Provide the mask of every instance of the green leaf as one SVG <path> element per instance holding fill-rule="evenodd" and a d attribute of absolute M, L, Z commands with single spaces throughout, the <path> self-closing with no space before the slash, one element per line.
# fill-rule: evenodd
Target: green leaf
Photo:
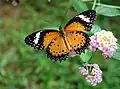
<path fill-rule="evenodd" d="M 118 48 L 115 53 L 114 53 L 112 57 L 115 59 L 120 60 L 120 45 L 118 44 L 117 48 L 118 46 Z"/>
<path fill-rule="evenodd" d="M 97 32 L 101 31 L 101 29 L 98 25 L 94 25 L 91 30 L 90 32 L 93 34 Z"/>
<path fill-rule="evenodd" d="M 80 0 L 71 0 L 72 5 L 77 12 L 79 12 L 84 11 L 88 9 L 85 3 L 84 3 Z"/>
<path fill-rule="evenodd" d="M 92 55 L 92 52 L 89 50 L 85 50 L 85 53 L 82 53 L 80 56 L 81 60 L 84 62 L 88 62 L 90 59 Z"/>
<path fill-rule="evenodd" d="M 116 16 L 120 15 L 120 11 L 114 8 L 109 8 L 101 6 L 97 7 L 96 10 L 97 14 L 100 14 L 106 16 Z"/>

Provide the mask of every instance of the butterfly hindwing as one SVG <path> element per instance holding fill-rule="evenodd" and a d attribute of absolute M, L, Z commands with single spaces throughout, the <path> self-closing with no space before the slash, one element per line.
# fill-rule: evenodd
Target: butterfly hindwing
<path fill-rule="evenodd" d="M 69 50 L 66 44 L 65 45 L 65 41 L 63 37 L 61 36 L 57 37 L 56 39 L 52 40 L 52 41 L 47 48 L 46 51 L 49 58 L 56 61 L 60 61 L 64 60 L 68 57 L 69 51 Z"/>
<path fill-rule="evenodd" d="M 59 32 L 56 30 L 44 30 L 42 31 L 38 31 L 33 33 L 29 35 L 25 38 L 25 43 L 32 47 L 37 48 L 39 50 L 41 50 L 47 47 L 52 40 L 58 36 Z"/>
<path fill-rule="evenodd" d="M 88 35 L 85 33 L 81 31 L 74 31 L 67 33 L 66 38 L 67 38 L 69 43 L 72 48 L 72 51 L 76 52 L 74 53 L 77 54 L 82 54 L 80 53 L 84 52 L 84 50 L 88 47 L 89 43 L 90 40 Z"/>
<path fill-rule="evenodd" d="M 93 10 L 89 10 L 84 12 L 83 12 L 77 15 L 68 22 L 64 28 L 65 31 L 84 31 L 82 32 L 90 31 L 92 27 L 92 26 L 94 23 L 96 19 L 96 12 Z"/>

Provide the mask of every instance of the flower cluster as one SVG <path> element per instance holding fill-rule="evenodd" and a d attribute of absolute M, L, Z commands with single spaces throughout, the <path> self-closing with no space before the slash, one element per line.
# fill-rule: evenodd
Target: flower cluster
<path fill-rule="evenodd" d="M 102 82 L 102 72 L 97 64 L 87 64 L 85 65 L 83 66 L 85 67 L 80 67 L 79 70 L 79 72 L 83 74 L 85 77 L 87 81 L 88 82 L 92 84 L 94 86 L 95 86 L 99 83 Z"/>
<path fill-rule="evenodd" d="M 97 32 L 92 36 L 89 38 L 91 39 L 90 46 L 90 50 L 94 52 L 96 49 L 97 48 L 102 51 L 104 57 L 106 58 L 111 57 L 116 50 L 117 48 L 117 40 L 114 36 L 112 32 L 103 30 L 99 32 Z"/>

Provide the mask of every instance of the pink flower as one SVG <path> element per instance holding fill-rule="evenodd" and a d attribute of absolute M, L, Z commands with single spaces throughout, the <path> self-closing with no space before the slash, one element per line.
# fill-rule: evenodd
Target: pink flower
<path fill-rule="evenodd" d="M 79 72 L 83 75 L 84 75 L 86 80 L 88 80 L 86 81 L 90 83 L 94 86 L 95 86 L 99 83 L 102 82 L 102 72 L 97 64 L 85 64 L 84 66 L 79 68 Z"/>
<path fill-rule="evenodd" d="M 82 67 L 80 67 L 79 70 L 79 72 L 83 74 L 84 75 L 88 75 L 88 70 L 86 68 Z"/>
<path fill-rule="evenodd" d="M 105 58 L 112 57 L 113 53 L 116 51 L 117 47 L 117 40 L 114 36 L 112 32 L 103 30 L 99 32 L 97 32 L 92 36 L 89 38 L 91 39 L 90 44 L 90 49 L 92 52 L 96 51 L 96 47 L 97 48 L 102 51 L 102 53 Z"/>

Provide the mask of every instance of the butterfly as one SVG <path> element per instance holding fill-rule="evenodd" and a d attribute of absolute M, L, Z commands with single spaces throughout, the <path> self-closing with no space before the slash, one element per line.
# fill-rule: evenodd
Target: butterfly
<path fill-rule="evenodd" d="M 71 51 L 72 52 L 75 54 L 73 55 L 80 54 L 86 50 L 84 49 L 87 49 L 89 45 L 90 39 L 87 33 L 87 32 L 91 30 L 92 26 L 95 22 L 96 18 L 96 11 L 92 10 L 88 10 L 79 14 L 78 14 L 74 17 L 65 25 L 63 29 L 60 27 L 59 29 L 53 30 L 55 29 L 50 29 L 42 30 L 35 32 L 27 36 L 24 41 L 28 45 L 35 48 L 35 49 L 42 50 L 46 49 L 46 53 L 48 57 L 52 60 L 59 61 L 66 60 L 67 57 L 71 55 Z"/>

